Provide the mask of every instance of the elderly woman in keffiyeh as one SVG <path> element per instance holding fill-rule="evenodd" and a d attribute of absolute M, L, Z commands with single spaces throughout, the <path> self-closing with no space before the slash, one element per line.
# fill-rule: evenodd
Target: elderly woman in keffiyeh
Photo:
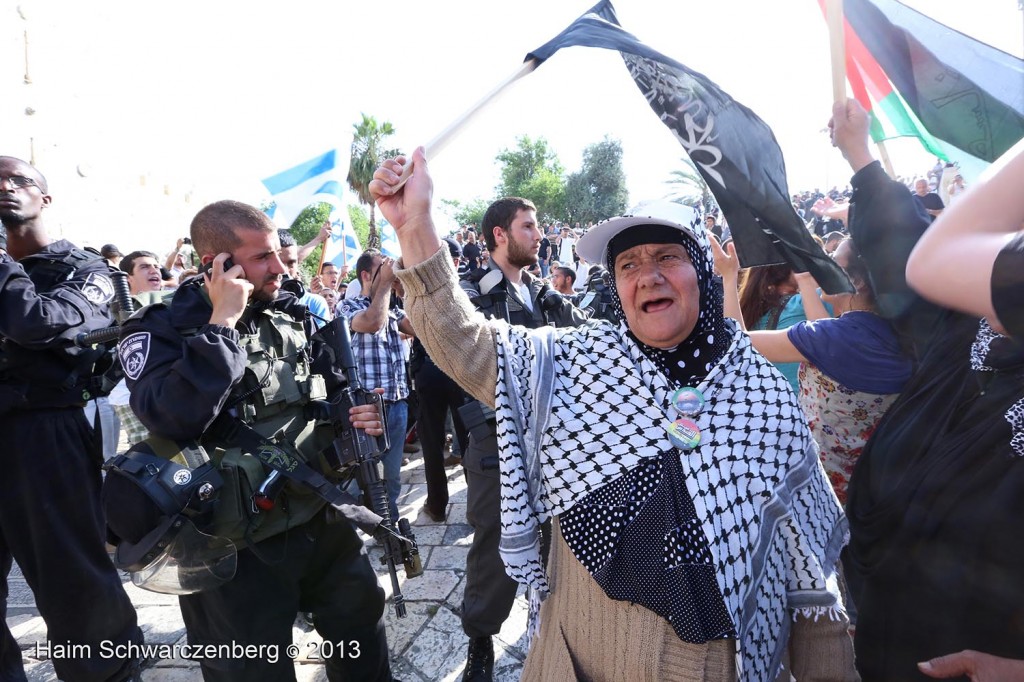
<path fill-rule="evenodd" d="M 818 462 L 817 451 L 789 385 L 722 313 L 721 297 L 713 282 L 709 240 L 695 213 L 682 206 L 653 206 L 593 227 L 576 245 L 583 259 L 609 267 L 620 325 L 600 321 L 580 328 L 529 330 L 482 318 L 462 293 L 430 218 L 432 184 L 422 150 L 416 150 L 414 174 L 404 188 L 396 189 L 405 160 L 388 160 L 376 171 L 371 188 L 383 215 L 395 226 L 402 246 L 406 310 L 433 360 L 476 398 L 496 407 L 502 478 L 502 556 L 510 576 L 530 586 L 539 603 L 539 624 L 523 674 L 523 680 L 775 680 L 785 664 L 798 679 L 856 680 L 846 616 L 836 586 L 835 566 L 846 535 L 845 519 Z M 540 527 L 550 518 L 553 535 L 546 563 L 541 557 Z"/>

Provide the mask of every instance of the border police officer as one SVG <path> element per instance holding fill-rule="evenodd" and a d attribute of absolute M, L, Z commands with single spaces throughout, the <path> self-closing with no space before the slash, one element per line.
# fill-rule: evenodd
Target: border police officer
<path fill-rule="evenodd" d="M 136 662 L 101 657 L 101 642 L 117 645 L 142 642 L 135 611 L 105 550 L 100 496 L 102 452 L 81 407 L 89 400 L 94 350 L 75 347 L 76 336 L 112 325 L 109 304 L 114 295 L 107 262 L 63 240 L 50 242 L 41 215 L 51 202 L 45 177 L 27 162 L 0 155 L 0 216 L 8 238 L 7 252 L 0 251 L 0 426 L 5 441 L 0 453 L 0 607 L 0 679 L 25 680 L 19 648 L 6 626 L 6 579 L 13 558 L 22 569 L 46 625 L 49 642 L 82 646 L 73 650 L 92 655 L 52 659 L 58 677 L 71 681 L 123 680 L 131 676 Z"/>
<path fill-rule="evenodd" d="M 271 681 L 294 679 L 294 665 L 285 652 L 292 641 L 292 624 L 297 612 L 312 612 L 314 627 L 333 646 L 325 661 L 329 680 L 391 680 L 383 621 L 384 596 L 354 526 L 346 521 L 328 523 L 324 501 L 313 492 L 290 481 L 258 505 L 256 496 L 273 473 L 249 446 L 241 446 L 222 430 L 209 428 L 218 417 L 238 422 L 296 459 L 319 468 L 321 451 L 333 440 L 333 428 L 309 419 L 303 407 L 342 388 L 344 379 L 325 346 L 313 338 L 307 310 L 291 294 L 280 291 L 284 271 L 277 232 L 269 218 L 258 209 L 238 202 L 222 201 L 203 208 L 192 221 L 191 238 L 206 272 L 182 285 L 168 306 L 157 304 L 139 311 L 125 326 L 118 351 L 130 386 L 132 409 L 155 436 L 175 441 L 200 441 L 218 467 L 224 482 L 209 533 L 234 541 L 238 548 L 236 576 L 219 587 L 179 597 L 190 644 L 235 644 L 276 647 L 278 659 L 208 659 L 201 661 L 204 680 Z M 363 406 L 352 411 L 353 424 L 376 436 L 383 432 L 374 406 Z"/>
<path fill-rule="evenodd" d="M 510 613 L 518 586 L 505 572 L 498 548 L 500 533 L 500 489 L 497 436 L 493 414 L 474 402 L 460 411 L 471 436 L 463 460 L 467 481 L 467 519 L 474 528 L 474 538 L 468 556 L 462 620 L 464 630 L 470 638 L 469 654 L 463 677 L 464 682 L 479 682 L 492 680 L 494 655 L 491 637 L 497 634 Z M 531 277 L 525 270 L 537 263 L 541 239 L 534 203 L 522 198 L 510 197 L 493 202 L 485 213 L 482 224 L 484 240 L 491 254 L 489 268 L 478 269 L 460 284 L 476 307 L 487 316 L 503 318 L 514 324 L 535 328 L 550 324 L 554 326 L 577 326 L 587 321 L 586 315 L 541 280 Z"/>

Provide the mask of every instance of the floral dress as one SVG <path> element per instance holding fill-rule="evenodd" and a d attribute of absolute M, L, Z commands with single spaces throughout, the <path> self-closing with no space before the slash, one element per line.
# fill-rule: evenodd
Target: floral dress
<path fill-rule="evenodd" d="M 841 504 L 845 507 L 848 482 L 858 457 L 881 417 L 897 397 L 897 393 L 880 395 L 852 390 L 838 383 L 824 374 L 812 364 L 803 362 L 799 372 L 799 402 L 804 411 L 812 434 L 820 449 L 820 456 L 828 478 Z"/>

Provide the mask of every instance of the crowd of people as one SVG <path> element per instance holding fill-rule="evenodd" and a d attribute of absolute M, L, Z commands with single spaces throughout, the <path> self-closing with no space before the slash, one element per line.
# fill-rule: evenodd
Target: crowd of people
<path fill-rule="evenodd" d="M 793 206 L 851 281 L 851 293 L 825 294 L 811 275 L 784 264 L 741 269 L 725 217 L 662 201 L 594 225 L 540 223 L 530 198 L 504 197 L 491 204 L 480 222 L 441 239 L 431 219 L 433 180 L 422 150 L 379 166 L 370 190 L 402 244 L 401 262 L 368 248 L 350 271 L 327 261 L 307 283 L 300 266 L 330 234 L 327 226 L 304 246 L 255 207 L 227 200 L 203 207 L 170 252 L 85 250 L 47 236 L 43 216 L 52 199 L 43 173 L 22 160 L 0 156 L 0 214 L 7 238 L 0 255 L 0 418 L 8 424 L 7 475 L 0 479 L 0 607 L 6 616 L 6 576 L 16 560 L 34 592 L 51 639 L 98 647 L 101 641 L 139 644 L 144 639 L 117 570 L 126 570 L 141 587 L 178 594 L 190 644 L 289 645 L 295 614 L 306 613 L 326 641 L 355 643 L 359 657 L 339 650 L 325 659 L 328 679 L 390 680 L 383 593 L 358 534 L 397 519 L 403 447 L 414 426 L 422 444 L 427 495 L 420 514 L 440 523 L 448 511 L 447 467 L 460 463 L 468 484 L 467 519 L 473 528 L 461 619 L 468 640 L 464 682 L 493 679 L 494 643 L 521 584 L 529 587 L 531 643 L 523 680 L 809 680 L 1024 679 L 1024 551 L 1011 539 L 1022 518 L 1017 481 L 1024 453 L 1023 236 L 1024 143 L 1017 145 L 968 191 L 953 164 L 908 181 L 889 178 L 869 152 L 867 113 L 853 100 L 833 109 L 831 136 L 854 172 L 848 189 L 794 194 Z M 360 507 L 339 442 L 359 431 L 381 444 L 379 459 L 381 515 Z M 206 680 L 293 680 L 290 659 L 210 657 L 200 662 Z M 66 680 L 140 680 L 144 659 L 92 657 L 54 659 L 57 675 Z M 0 635 L 0 680 L 25 680 L 20 651 L 7 626 Z M 351 357 L 370 400 L 352 401 L 338 337 L 351 336 Z M 115 324 L 118 336 L 93 345 L 80 337 Z M 122 372 L 105 386 L 95 369 L 113 359 Z M 115 294 L 123 279 L 133 300 L 127 311 Z M 121 428 L 130 449 L 117 452 Z"/>

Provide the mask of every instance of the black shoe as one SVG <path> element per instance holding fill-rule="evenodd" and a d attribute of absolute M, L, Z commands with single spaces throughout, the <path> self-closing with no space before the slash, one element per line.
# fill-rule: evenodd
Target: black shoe
<path fill-rule="evenodd" d="M 466 666 L 462 678 L 462 682 L 492 682 L 493 678 L 494 658 L 493 644 L 490 636 L 485 636 L 470 639 Z"/>
<path fill-rule="evenodd" d="M 422 508 L 422 512 L 435 523 L 441 523 L 445 522 L 446 518 L 446 512 L 436 512 L 430 508 L 427 504 L 424 504 Z"/>

